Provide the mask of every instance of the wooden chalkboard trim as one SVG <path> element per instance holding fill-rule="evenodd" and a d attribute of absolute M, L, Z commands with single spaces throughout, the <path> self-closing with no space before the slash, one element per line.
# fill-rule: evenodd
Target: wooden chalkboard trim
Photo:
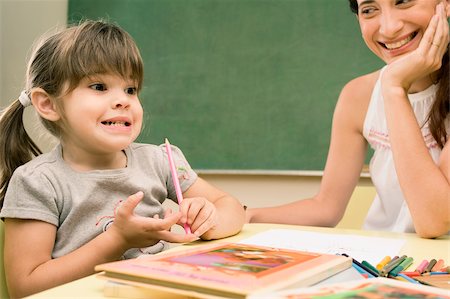
<path fill-rule="evenodd" d="M 244 170 L 222 169 L 196 169 L 195 171 L 200 175 L 204 174 L 223 175 L 265 175 L 288 176 L 304 176 L 319 177 L 323 175 L 323 171 L 316 171 L 310 170 L 312 171 L 294 170 Z M 361 173 L 361 177 L 370 178 L 370 173 L 364 171 Z"/>

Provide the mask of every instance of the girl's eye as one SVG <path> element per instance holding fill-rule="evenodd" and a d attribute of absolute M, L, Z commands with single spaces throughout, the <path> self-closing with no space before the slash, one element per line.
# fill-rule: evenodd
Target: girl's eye
<path fill-rule="evenodd" d="M 130 95 L 134 95 L 137 94 L 137 88 L 135 87 L 128 87 L 130 88 L 126 88 L 125 91 L 126 93 Z"/>
<path fill-rule="evenodd" d="M 104 84 L 98 83 L 97 84 L 93 84 L 89 86 L 92 89 L 98 91 L 104 91 L 106 90 L 106 86 Z"/>

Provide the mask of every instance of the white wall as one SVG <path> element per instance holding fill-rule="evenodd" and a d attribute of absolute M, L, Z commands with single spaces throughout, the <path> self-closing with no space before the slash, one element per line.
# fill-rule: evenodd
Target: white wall
<path fill-rule="evenodd" d="M 1 44 L 0 57 L 1 74 L 0 79 L 1 105 L 3 107 L 19 96 L 24 84 L 24 79 L 28 55 L 35 40 L 44 33 L 52 29 L 65 25 L 67 17 L 67 0 L 0 0 L 0 40 Z"/>
<path fill-rule="evenodd" d="M 37 38 L 42 34 L 57 27 L 65 26 L 67 16 L 67 0 L 0 0 L 0 104 L 2 108 L 18 97 L 24 86 L 24 80 L 26 65 L 30 49 Z M 235 196 L 248 206 L 266 206 L 290 201 L 311 196 L 317 192 L 320 184 L 320 174 L 314 173 L 286 173 L 280 174 L 268 173 L 264 174 L 244 173 L 229 173 L 225 174 L 201 173 L 201 176 L 210 182 Z M 48 149 L 48 139 L 42 139 L 42 128 L 34 129 L 37 123 L 36 119 L 33 115 L 33 108 L 26 109 L 26 126 L 30 133 L 35 139 L 39 136 L 38 144 L 44 149 Z M 371 185 L 369 178 L 362 178 L 359 185 Z"/>
<path fill-rule="evenodd" d="M 68 0 L 0 0 L 0 43 L 1 48 L 0 53 L 0 107 L 4 108 L 17 98 L 24 87 L 26 67 L 31 50 L 34 43 L 42 34 L 66 26 Z M 46 134 L 36 117 L 32 108 L 25 109 L 25 125 L 31 136 L 34 136 L 38 144 L 44 151 L 49 149 L 53 144 L 52 139 L 49 134 Z"/>

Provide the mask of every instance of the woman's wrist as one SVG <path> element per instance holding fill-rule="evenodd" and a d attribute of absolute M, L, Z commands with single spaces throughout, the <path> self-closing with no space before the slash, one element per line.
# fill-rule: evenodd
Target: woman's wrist
<path fill-rule="evenodd" d="M 394 98 L 407 97 L 408 91 L 407 87 L 402 87 L 401 85 L 389 83 L 390 84 L 383 84 L 383 82 L 381 82 L 382 86 L 382 89 L 381 87 L 383 98 L 386 100 L 390 98 Z"/>

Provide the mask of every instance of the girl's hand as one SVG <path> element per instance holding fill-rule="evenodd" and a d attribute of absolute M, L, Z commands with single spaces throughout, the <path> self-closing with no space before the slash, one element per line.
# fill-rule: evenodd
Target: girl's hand
<path fill-rule="evenodd" d="M 141 191 L 128 197 L 117 210 L 114 222 L 106 232 L 113 234 L 117 240 L 122 246 L 124 250 L 131 248 L 141 248 L 153 245 L 160 240 L 179 243 L 190 242 L 199 238 L 193 234 L 177 234 L 169 231 L 171 227 L 179 221 L 182 215 L 181 212 L 176 213 L 166 212 L 164 218 L 154 217 L 153 218 L 145 217 L 134 214 L 134 210 L 138 204 L 143 198 L 143 194 Z"/>
<path fill-rule="evenodd" d="M 389 64 L 383 74 L 383 86 L 387 85 L 395 87 L 401 87 L 403 90 L 408 91 L 413 82 L 428 75 L 441 68 L 442 59 L 447 50 L 449 42 L 449 28 L 444 3 L 442 2 L 436 6 L 436 13 L 432 18 L 417 49 L 393 62 Z"/>
<path fill-rule="evenodd" d="M 214 204 L 203 197 L 194 197 L 192 198 L 184 198 L 182 203 L 180 207 L 180 211 L 182 215 L 179 224 L 182 225 L 186 223 L 190 226 L 192 232 L 197 236 L 201 236 L 212 229 L 216 227 L 219 221 L 218 213 Z"/>

